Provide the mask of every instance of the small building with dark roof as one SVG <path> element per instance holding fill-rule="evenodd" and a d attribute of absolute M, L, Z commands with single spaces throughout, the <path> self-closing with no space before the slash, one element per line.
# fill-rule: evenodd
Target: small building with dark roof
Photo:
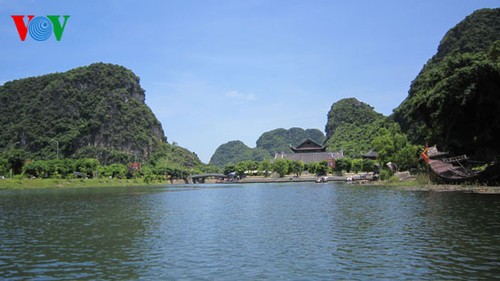
<path fill-rule="evenodd" d="M 376 159 L 378 158 L 378 153 L 376 151 L 370 150 L 370 151 L 360 156 L 362 157 L 362 158 L 375 160 Z"/>
<path fill-rule="evenodd" d="M 326 150 L 326 146 L 323 146 L 310 139 L 307 139 L 299 145 L 295 147 L 290 146 L 290 148 L 293 152 L 298 153 L 310 153 L 325 152 Z"/>

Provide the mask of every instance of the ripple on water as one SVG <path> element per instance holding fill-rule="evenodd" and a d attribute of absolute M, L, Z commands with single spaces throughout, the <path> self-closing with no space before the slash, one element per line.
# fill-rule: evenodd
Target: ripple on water
<path fill-rule="evenodd" d="M 396 191 L 388 189 L 342 185 L 284 184 L 255 185 L 204 188 L 206 187 L 137 189 L 84 189 L 76 191 L 53 190 L 17 193 L 0 193 L 0 276 L 9 280 L 125 279 L 184 280 L 364 280 L 368 279 L 399 280 L 448 280 L 493 279 L 500 274 L 500 223 L 497 219 L 500 214 L 500 198 L 496 196 L 481 196 L 470 194 Z"/>

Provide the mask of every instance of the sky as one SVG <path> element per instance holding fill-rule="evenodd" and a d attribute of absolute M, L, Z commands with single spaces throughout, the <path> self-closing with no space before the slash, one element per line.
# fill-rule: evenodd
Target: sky
<path fill-rule="evenodd" d="M 98 62 L 112 63 L 124 66 L 140 77 L 141 85 L 146 92 L 146 102 L 161 123 L 169 143 L 175 143 L 196 153 L 203 162 L 208 163 L 218 146 L 233 140 L 240 140 L 252 148 L 261 134 L 274 129 L 295 127 L 324 129 L 331 105 L 340 99 L 354 97 L 373 106 L 376 111 L 388 115 L 406 98 L 411 82 L 436 51 L 440 41 L 448 30 L 477 9 L 500 7 L 500 1 L 482 0 L 356 0 L 352 1 L 318 0 L 153 0 L 134 1 L 123 0 L 0 0 L 0 84 L 16 79 L 64 71 Z M 21 41 L 11 15 L 69 15 L 61 40 L 56 42 L 54 35 L 46 41 L 36 41 L 28 35 L 25 41 Z"/>

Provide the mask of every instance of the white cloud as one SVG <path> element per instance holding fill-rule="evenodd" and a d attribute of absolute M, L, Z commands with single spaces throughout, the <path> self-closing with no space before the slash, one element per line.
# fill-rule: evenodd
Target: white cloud
<path fill-rule="evenodd" d="M 251 93 L 247 94 L 248 93 L 243 93 L 236 91 L 230 91 L 225 94 L 225 96 L 228 98 L 240 100 L 247 101 L 253 101 L 257 99 L 255 95 Z"/>

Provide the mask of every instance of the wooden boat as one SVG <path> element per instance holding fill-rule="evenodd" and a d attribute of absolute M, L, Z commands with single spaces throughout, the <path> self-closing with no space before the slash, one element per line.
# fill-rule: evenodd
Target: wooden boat
<path fill-rule="evenodd" d="M 429 174 L 432 181 L 438 183 L 456 184 L 463 183 L 480 183 L 495 184 L 500 182 L 500 165 L 494 164 L 481 171 L 476 171 L 466 167 L 461 163 L 468 160 L 468 156 L 464 155 L 449 158 L 437 159 L 431 159 L 428 155 L 428 149 L 426 146 L 420 157 L 426 162 L 429 169 Z"/>

